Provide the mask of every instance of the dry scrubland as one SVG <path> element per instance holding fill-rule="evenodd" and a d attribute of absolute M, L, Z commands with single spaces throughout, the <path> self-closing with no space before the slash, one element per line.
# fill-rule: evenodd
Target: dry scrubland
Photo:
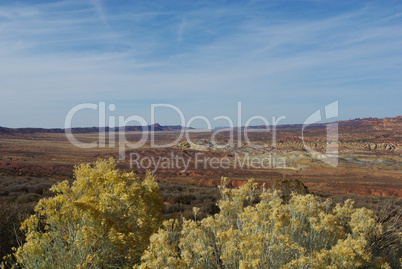
<path fill-rule="evenodd" d="M 195 154 L 201 154 L 205 157 L 229 158 L 233 164 L 236 155 L 263 158 L 275 153 L 277 157 L 284 158 L 288 167 L 284 169 L 241 169 L 233 166 L 229 169 L 194 169 L 194 163 L 190 163 L 190 167 L 186 172 L 179 169 L 159 169 L 156 173 L 158 186 L 163 204 L 161 211 L 163 219 L 180 219 L 161 230 L 157 234 L 169 233 L 170 246 L 180 252 L 170 255 L 166 262 L 173 262 L 183 266 L 190 262 L 182 253 L 186 253 L 181 245 L 188 222 L 181 219 L 194 220 L 194 207 L 198 208 L 196 225 L 203 231 L 207 231 L 202 222 L 218 213 L 222 215 L 222 189 L 218 189 L 222 177 L 230 178 L 227 189 L 236 189 L 248 183 L 248 179 L 253 178 L 258 186 L 256 192 L 260 192 L 264 183 L 267 189 L 281 189 L 281 210 L 289 210 L 292 191 L 302 195 L 311 194 L 322 202 L 329 197 L 334 203 L 322 212 L 330 215 L 336 203 L 342 204 L 349 198 L 355 202 L 355 208 L 366 207 L 375 212 L 374 218 L 377 223 L 384 221 L 389 224 L 391 219 L 384 218 L 385 212 L 391 217 L 401 212 L 402 180 L 401 159 L 402 117 L 381 120 L 367 119 L 343 122 L 339 122 L 339 165 L 335 169 L 313 158 L 304 150 L 300 138 L 300 128 L 296 126 L 287 126 L 277 131 L 277 148 L 267 147 L 257 149 L 249 146 L 217 148 L 210 144 L 211 132 L 191 132 L 190 137 L 195 144 L 189 144 L 183 141 L 173 147 L 162 149 L 151 148 L 149 142 L 137 150 L 129 149 L 126 154 L 136 153 L 143 157 L 166 157 L 172 154 L 185 158 L 194 158 Z M 71 186 L 75 180 L 73 173 L 74 166 L 83 163 L 94 162 L 99 158 L 118 157 L 117 148 L 79 149 L 70 144 L 63 133 L 20 132 L 16 131 L 12 133 L 0 133 L 0 255 L 4 256 L 11 253 L 11 248 L 23 243 L 26 231 L 19 230 L 21 223 L 35 212 L 34 207 L 42 199 L 49 199 L 56 196 L 55 189 L 49 190 L 52 185 L 67 180 Z M 325 151 L 326 130 L 323 126 L 306 130 L 306 143 L 317 151 Z M 272 132 L 248 133 L 253 143 L 260 145 L 272 143 Z M 163 129 L 155 134 L 157 143 L 173 142 L 179 133 L 175 131 L 164 132 Z M 118 163 L 117 167 L 124 172 L 134 172 L 142 179 L 147 177 L 145 169 L 130 169 L 128 159 Z M 162 257 L 154 247 L 158 239 L 154 236 L 144 264 L 156 262 L 151 259 L 152 255 Z M 76 136 L 80 141 L 90 142 L 98 140 L 98 133 L 81 133 Z M 233 253 L 239 256 L 234 265 L 227 265 L 227 268 L 238 268 L 241 260 L 249 264 L 252 260 L 258 264 L 252 256 L 240 258 L 240 253 Z M 129 141 L 137 141 L 141 136 L 141 132 L 130 132 L 126 135 Z M 385 254 L 379 252 L 360 262 L 372 264 L 381 262 L 373 256 Z M 222 144 L 226 143 L 230 133 L 222 131 L 216 138 Z M 352 234 L 350 224 L 342 236 L 351 236 L 360 242 L 362 237 Z M 304 250 L 303 255 L 299 252 L 298 259 L 306 255 L 318 257 L 312 250 Z M 265 231 L 274 232 L 270 227 L 254 227 L 257 234 L 253 238 L 259 238 L 256 231 Z M 236 236 L 250 236 L 243 228 L 237 227 Z M 305 268 L 320 267 L 306 261 Z M 305 249 L 304 241 L 292 242 Z M 259 198 L 250 203 L 254 208 L 260 202 Z M 240 220 L 243 213 L 242 209 L 234 215 Z M 225 251 L 224 246 L 220 245 L 219 256 Z M 207 254 L 216 260 L 218 247 L 215 254 Z M 330 251 L 335 245 L 327 245 L 326 251 Z M 215 231 L 225 232 L 220 225 Z M 390 242 L 387 237 L 382 237 L 382 242 Z M 181 231 L 170 231 L 170 227 L 175 227 Z M 399 268 L 391 260 L 390 265 L 394 268 Z M 394 247 L 393 253 L 402 256 Z M 286 226 L 290 232 L 295 226 Z M 209 240 L 199 243 L 208 245 Z M 386 210 L 381 210 L 388 205 L 392 205 Z M 291 236 L 283 230 L 284 236 Z M 235 132 L 234 141 L 238 138 Z"/>
<path fill-rule="evenodd" d="M 399 268 L 402 262 L 401 229 L 401 210 L 388 209 L 377 214 L 365 208 L 353 208 L 353 201 L 348 200 L 341 204 L 333 205 L 330 200 L 323 200 L 311 194 L 286 193 L 266 188 L 250 180 L 239 188 L 227 188 L 228 180 L 223 177 L 219 190 L 221 196 L 217 203 L 220 212 L 201 219 L 198 214 L 200 209 L 194 206 L 192 219 L 178 218 L 162 221 L 163 203 L 158 185 L 153 175 L 149 173 L 142 179 L 134 174 L 118 171 L 114 159 L 97 161 L 94 165 L 81 165 L 75 169 L 76 180 L 70 185 L 67 180 L 54 185 L 51 189 L 56 195 L 39 201 L 32 216 L 23 222 L 21 229 L 26 232 L 26 242 L 16 250 L 13 255 L 8 255 L 8 265 L 25 268 L 325 268 Z"/>

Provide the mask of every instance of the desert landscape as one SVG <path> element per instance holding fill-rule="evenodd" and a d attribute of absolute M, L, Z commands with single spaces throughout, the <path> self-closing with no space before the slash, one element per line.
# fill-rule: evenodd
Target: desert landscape
<path fill-rule="evenodd" d="M 249 132 L 248 137 L 255 147 L 245 143 L 241 146 L 225 145 L 229 139 L 230 130 L 221 130 L 216 137 L 216 146 L 211 143 L 212 132 L 191 130 L 189 133 L 190 143 L 184 138 L 172 147 L 151 148 L 148 142 L 138 149 L 127 149 L 125 159 L 120 161 L 119 168 L 144 175 L 146 169 L 153 170 L 161 182 L 170 182 L 180 184 L 193 184 L 203 186 L 218 186 L 222 175 L 236 181 L 251 178 L 268 183 L 275 180 L 296 179 L 301 181 L 313 192 L 329 194 L 352 194 L 360 196 L 371 196 L 384 197 L 389 196 L 402 197 L 401 153 L 402 129 L 402 116 L 394 118 L 379 119 L 371 118 L 339 122 L 339 153 L 338 164 L 335 168 L 315 158 L 305 149 L 301 137 L 301 127 L 290 125 L 279 126 L 276 133 L 276 145 L 272 146 L 272 131 L 260 129 L 256 132 Z M 4 188 L 20 182 L 28 183 L 30 177 L 32 182 L 37 182 L 36 178 L 48 178 L 52 184 L 57 180 L 71 179 L 73 166 L 86 162 L 92 162 L 99 158 L 119 158 L 119 153 L 116 145 L 103 148 L 83 149 L 75 146 L 68 141 L 64 133 L 46 132 L 39 130 L 19 129 L 11 130 L 3 129 L 0 134 L 0 170 Z M 304 130 L 304 143 L 318 152 L 326 153 L 326 132 L 325 125 L 318 125 Z M 170 159 L 172 155 L 189 160 L 188 167 L 180 164 L 163 167 L 155 167 L 155 164 L 144 161 L 143 165 L 139 166 L 139 158 Z M 167 131 L 162 128 L 155 133 L 155 140 L 161 145 L 170 143 L 178 138 L 180 131 L 171 130 Z M 79 141 L 96 141 L 99 135 L 96 131 L 74 134 Z M 225 158 L 229 161 L 227 167 L 212 167 L 207 161 L 213 158 Z M 129 141 L 139 141 L 142 131 L 127 131 L 126 136 Z M 264 167 L 243 167 L 254 158 L 264 160 Z M 237 141 L 238 131 L 234 131 L 234 141 Z M 134 163 L 133 156 L 134 152 L 138 160 Z M 5 180 L 13 177 L 17 180 Z M 256 126 L 252 130 L 258 130 Z"/>
<path fill-rule="evenodd" d="M 402 79 L 402 1 L 273 1 L 217 1 L 5 0 L 0 3 L 0 219 L 0 269 L 83 269 L 116 268 L 149 269 L 307 269 L 335 268 L 344 269 L 402 269 Z"/>
<path fill-rule="evenodd" d="M 279 125 L 273 139 L 272 130 L 264 130 L 264 126 L 253 126 L 247 136 L 250 142 L 240 146 L 227 144 L 232 131 L 236 142 L 239 135 L 244 138 L 244 129 L 221 129 L 214 139 L 215 144 L 211 143 L 211 136 L 215 130 L 208 131 L 192 129 L 186 131 L 188 136 L 179 140 L 172 146 L 159 148 L 151 147 L 149 141 L 139 148 L 126 150 L 124 159 L 118 162 L 118 167 L 123 171 L 144 175 L 148 169 L 155 174 L 161 190 L 164 203 L 164 214 L 166 218 L 181 216 L 191 219 L 193 206 L 201 209 L 198 216 L 202 218 L 220 212 L 216 204 L 220 197 L 218 189 L 223 177 L 230 179 L 229 188 L 238 188 L 252 178 L 261 186 L 303 193 L 312 193 L 324 199 L 329 198 L 338 203 L 351 198 L 356 202 L 355 206 L 379 210 L 387 203 L 392 203 L 394 209 L 400 210 L 402 193 L 402 161 L 401 157 L 402 125 L 402 116 L 384 119 L 368 118 L 337 122 L 339 129 L 338 164 L 334 167 L 318 159 L 306 150 L 304 144 L 318 152 L 325 152 L 327 145 L 326 124 L 318 124 L 305 129 L 303 145 L 301 125 Z M 49 188 L 56 183 L 65 180 L 74 182 L 73 171 L 74 167 L 83 163 L 93 162 L 99 159 L 119 158 L 119 151 L 116 145 L 103 148 L 83 149 L 72 144 L 61 130 L 41 129 L 17 129 L 1 128 L 0 137 L 0 199 L 2 207 L 4 239 L 2 249 L 4 255 L 9 252 L 11 247 L 16 245 L 14 234 L 9 232 L 10 227 L 18 226 L 23 219 L 33 213 L 33 207 L 40 199 L 54 196 Z M 173 128 L 157 125 L 158 130 L 154 131 L 156 144 L 165 145 L 178 139 L 181 133 L 178 127 Z M 99 139 L 99 129 L 85 128 L 73 131 L 75 138 L 82 142 L 93 142 Z M 138 141 L 143 133 L 138 130 L 125 132 L 126 140 L 133 142 Z M 165 167 L 155 161 L 150 160 L 165 160 Z M 211 162 L 225 160 L 224 166 Z M 271 143 L 276 138 L 275 146 Z M 104 134 L 109 137 L 109 131 Z"/>

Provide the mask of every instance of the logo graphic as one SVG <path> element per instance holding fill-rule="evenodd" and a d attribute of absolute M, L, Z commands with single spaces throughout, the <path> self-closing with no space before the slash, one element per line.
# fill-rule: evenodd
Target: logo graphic
<path fill-rule="evenodd" d="M 317 110 L 307 118 L 303 125 L 302 132 L 302 139 L 304 147 L 309 153 L 318 159 L 334 167 L 338 166 L 338 123 L 335 122 L 326 124 L 327 135 L 326 138 L 326 152 L 322 153 L 314 150 L 309 146 L 306 143 L 304 135 L 304 129 L 308 126 L 315 123 L 319 123 L 322 119 L 321 114 L 321 110 Z M 338 117 L 338 100 L 332 103 L 325 106 L 325 120 L 331 119 L 337 117 Z"/>
<path fill-rule="evenodd" d="M 249 118 L 242 124 L 242 112 L 241 101 L 237 105 L 237 128 L 234 121 L 229 116 L 221 115 L 214 117 L 213 121 L 223 120 L 227 122 L 227 128 L 219 129 L 212 129 L 212 124 L 207 117 L 199 115 L 187 119 L 179 107 L 169 104 L 152 104 L 150 112 L 151 123 L 149 123 L 140 115 L 132 115 L 127 117 L 120 115 L 107 115 L 116 110 L 116 106 L 112 104 L 106 105 L 106 101 L 97 103 L 85 103 L 76 105 L 67 113 L 64 126 L 67 139 L 75 146 L 86 149 L 95 148 L 118 148 L 119 160 L 126 160 L 126 149 L 138 149 L 146 144 L 153 148 L 166 148 L 173 147 L 183 140 L 194 148 L 203 149 L 210 147 L 217 149 L 228 148 L 249 150 L 255 149 L 260 150 L 268 149 L 270 145 L 254 143 L 249 139 L 248 133 L 257 132 L 270 132 L 272 136 L 272 147 L 268 158 L 261 158 L 257 156 L 250 157 L 246 154 L 242 157 L 235 155 L 233 165 L 240 168 L 247 167 L 258 168 L 286 168 L 285 161 L 279 161 L 275 154 L 277 126 L 281 120 L 285 120 L 287 116 L 272 117 L 272 125 L 264 116 L 256 115 Z M 338 100 L 325 106 L 325 118 L 321 114 L 321 110 L 318 110 L 309 116 L 304 123 L 301 132 L 304 149 L 316 158 L 334 167 L 338 165 L 338 123 L 326 123 L 326 153 L 319 152 L 315 148 L 317 141 L 312 141 L 303 135 L 305 129 L 316 128 L 316 123 L 338 117 Z M 156 143 L 155 122 L 155 113 L 160 107 L 175 111 L 180 119 L 180 129 L 174 142 L 164 142 Z M 73 118 L 83 111 L 92 110 L 98 118 L 98 141 L 89 142 L 79 141 L 74 135 L 72 124 Z M 177 156 L 166 156 L 162 158 L 141 158 L 138 154 L 130 155 L 130 163 L 142 167 L 160 166 L 169 169 L 174 168 L 187 170 L 188 164 Z M 205 145 L 193 142 L 190 137 L 192 123 L 197 120 L 203 122 L 207 125 L 207 129 L 211 134 L 211 141 Z M 196 167 L 202 163 L 209 164 L 202 166 L 214 168 L 217 162 L 224 169 L 229 169 L 226 164 L 233 161 L 226 158 L 218 160 L 205 158 L 201 160 L 200 156 L 194 156 L 192 160 Z M 142 130 L 137 138 L 128 140 L 126 136 L 129 124 L 138 123 Z M 226 144 L 216 140 L 216 136 L 222 132 L 229 132 L 229 140 Z M 265 128 L 261 129 L 250 128 L 253 121 L 262 121 Z M 235 132 L 237 137 L 235 142 Z M 322 127 L 323 123 L 318 127 Z"/>

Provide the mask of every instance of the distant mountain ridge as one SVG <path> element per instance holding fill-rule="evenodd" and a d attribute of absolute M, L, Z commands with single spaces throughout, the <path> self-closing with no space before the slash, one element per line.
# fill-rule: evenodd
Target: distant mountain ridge
<path fill-rule="evenodd" d="M 371 117 L 363 118 L 359 118 L 348 120 L 336 121 L 333 123 L 338 123 L 338 127 L 342 127 L 365 126 L 381 126 L 379 125 L 387 126 L 398 125 L 402 124 L 402 116 L 398 116 L 394 117 L 378 118 Z M 301 129 L 303 126 L 303 124 L 285 124 L 283 125 L 277 125 L 276 128 L 279 129 Z M 327 123 L 317 123 L 306 126 L 306 128 L 310 129 L 317 128 L 325 128 Z M 260 125 L 256 126 L 249 126 L 250 129 L 264 129 L 268 127 L 265 125 Z M 245 127 L 240 127 L 243 128 Z"/>
<path fill-rule="evenodd" d="M 176 125 L 168 125 L 164 126 L 157 123 L 147 126 L 129 126 L 112 128 L 106 127 L 79 127 L 71 128 L 72 133 L 86 133 L 107 132 L 114 131 L 116 132 L 123 131 L 127 132 L 132 131 L 172 131 L 185 130 L 189 129 L 194 130 L 195 128 Z M 396 131 L 398 131 L 402 125 L 402 116 L 395 116 L 397 117 L 377 118 L 370 117 L 366 118 L 358 118 L 350 120 L 336 121 L 340 127 L 352 128 L 358 126 L 363 127 L 393 129 L 392 127 L 396 127 Z M 9 128 L 0 126 L 0 134 L 23 134 L 46 133 L 63 133 L 67 130 L 63 128 Z M 277 130 L 284 129 L 301 129 L 304 124 L 285 124 L 276 126 Z M 318 123 L 307 126 L 307 129 L 315 129 L 325 128 L 327 123 Z M 268 127 L 264 125 L 260 125 L 256 126 L 249 126 L 250 129 L 265 129 Z M 231 129 L 227 127 L 218 127 L 214 130 L 227 129 Z M 233 129 L 237 129 L 240 127 L 236 127 Z M 239 128 L 245 128 L 244 126 Z"/>
<path fill-rule="evenodd" d="M 130 126 L 110 128 L 108 127 L 79 127 L 71 128 L 71 132 L 76 134 L 83 133 L 109 132 L 111 131 L 113 132 L 126 131 L 124 132 L 135 131 L 172 131 L 188 129 L 192 129 L 194 128 L 189 128 L 178 125 L 171 125 L 163 126 L 157 123 L 146 126 Z M 0 134 L 22 134 L 45 133 L 64 133 L 69 129 L 59 128 L 9 128 L 0 126 Z"/>

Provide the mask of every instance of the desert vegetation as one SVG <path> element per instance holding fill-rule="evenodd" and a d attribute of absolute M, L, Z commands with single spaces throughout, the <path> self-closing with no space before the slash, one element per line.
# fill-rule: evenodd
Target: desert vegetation
<path fill-rule="evenodd" d="M 364 208 L 354 208 L 351 200 L 332 206 L 330 199 L 322 202 L 318 197 L 293 193 L 288 201 L 283 200 L 280 191 L 264 190 L 257 191 L 257 184 L 251 181 L 237 189 L 227 189 L 224 183 L 220 188 L 222 197 L 218 204 L 221 213 L 197 221 L 198 208 L 194 208 L 194 219 L 181 221 L 173 220 L 165 221 L 162 228 L 151 237 L 151 244 L 142 257 L 142 264 L 134 268 L 331 268 L 398 268 L 400 264 L 401 245 L 399 216 L 394 215 L 393 221 L 386 223 L 378 219 L 371 210 Z"/>
<path fill-rule="evenodd" d="M 143 181 L 132 173 L 123 173 L 115 168 L 115 161 L 98 160 L 94 166 L 82 165 L 75 169 L 75 180 L 71 187 L 66 180 L 55 185 L 50 189 L 57 194 L 52 198 L 41 199 L 34 209 L 36 213 L 23 222 L 21 228 L 26 234 L 26 242 L 16 250 L 15 255 L 17 262 L 15 266 L 25 268 L 120 268 L 128 264 L 138 262 L 141 254 L 148 245 L 149 236 L 159 228 L 162 218 L 162 202 L 157 184 L 152 174 L 148 173 Z"/>
<path fill-rule="evenodd" d="M 268 268 L 400 268 L 402 255 L 401 234 L 401 211 L 397 204 L 376 212 L 365 208 L 354 208 L 352 200 L 334 204 L 317 196 L 301 191 L 300 182 L 286 182 L 276 190 L 250 180 L 238 188 L 228 188 L 229 182 L 225 177 L 216 192 L 209 192 L 207 187 L 159 184 L 151 173 L 147 173 L 143 179 L 132 173 L 126 173 L 116 169 L 116 160 L 100 160 L 92 165 L 88 164 L 77 166 L 74 171 L 75 179 L 72 183 L 64 181 L 52 186 L 53 196 L 40 199 L 33 214 L 23 222 L 19 233 L 23 232 L 25 239 L 14 252 L 6 257 L 6 266 L 17 268 Z M 14 217 L 14 222 L 33 213 L 27 208 L 18 214 L 7 214 Z M 286 191 L 286 187 L 298 186 L 299 193 Z"/>

